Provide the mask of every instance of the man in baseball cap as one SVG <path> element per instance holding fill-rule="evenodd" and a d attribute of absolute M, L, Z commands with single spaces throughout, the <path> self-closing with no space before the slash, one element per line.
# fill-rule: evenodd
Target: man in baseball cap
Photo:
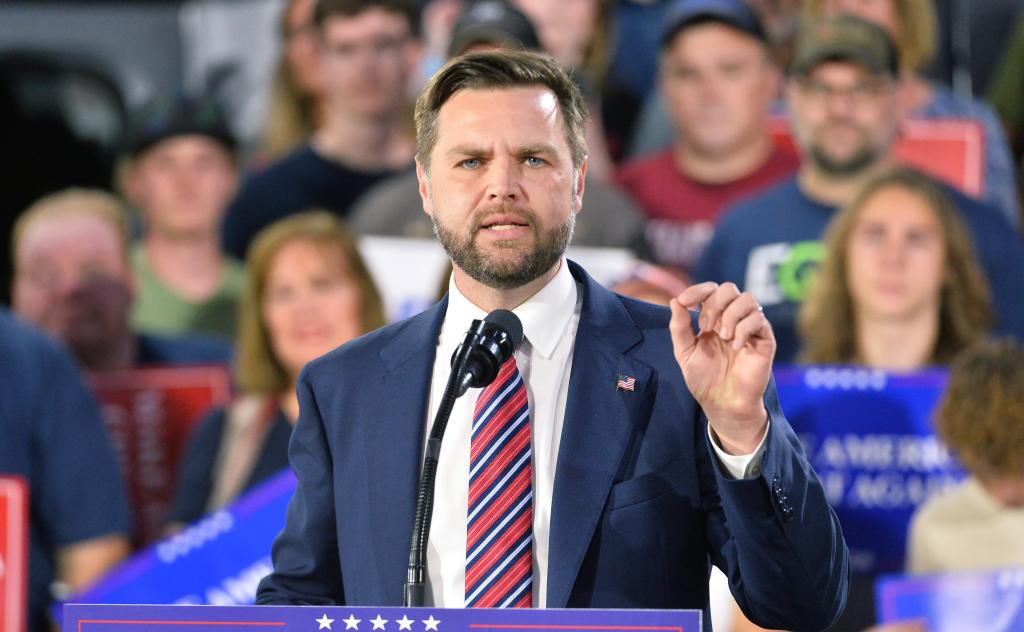
<path fill-rule="evenodd" d="M 236 308 L 246 276 L 240 263 L 224 254 L 220 246 L 220 228 L 227 206 L 238 186 L 238 172 L 235 154 L 235 141 L 221 107 L 208 98 L 179 97 L 159 100 L 140 111 L 125 143 L 128 157 L 122 184 L 127 198 L 140 213 L 144 224 L 142 238 L 131 250 L 131 263 L 138 286 L 132 314 L 132 325 L 141 331 L 169 335 L 197 332 L 233 341 Z"/>
<path fill-rule="evenodd" d="M 678 0 L 669 8 L 661 38 L 659 89 L 673 129 L 672 147 L 627 163 L 617 174 L 617 180 L 645 212 L 647 219 L 646 235 L 657 261 L 691 275 L 723 209 L 737 199 L 755 194 L 791 174 L 799 164 L 796 154 L 773 143 L 768 130 L 768 116 L 779 90 L 781 74 L 771 58 L 765 33 L 755 11 L 744 0 Z"/>

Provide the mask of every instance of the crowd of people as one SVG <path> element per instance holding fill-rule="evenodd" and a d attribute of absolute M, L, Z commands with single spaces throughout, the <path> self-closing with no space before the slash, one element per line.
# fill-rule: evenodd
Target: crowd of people
<path fill-rule="evenodd" d="M 288 0 L 280 13 L 280 52 L 263 133 L 254 147 L 238 142 L 226 110 L 207 95 L 166 95 L 133 114 L 111 190 L 56 189 L 21 212 L 9 236 L 12 269 L 10 314 L 0 311 L 0 402 L 5 440 L 0 443 L 0 473 L 26 477 L 32 491 L 30 630 L 44 630 L 54 582 L 79 590 L 130 553 L 131 523 L 114 453 L 83 375 L 154 366 L 219 364 L 232 367 L 237 394 L 197 423 L 180 464 L 177 491 L 165 523 L 169 534 L 229 502 L 288 465 L 287 445 L 299 412 L 297 381 L 306 363 L 388 322 L 380 291 L 357 244 L 363 235 L 432 239 L 439 226 L 422 210 L 435 193 L 421 185 L 412 102 L 426 80 L 449 59 L 479 51 L 510 49 L 548 52 L 581 88 L 589 112 L 583 209 L 571 230 L 573 245 L 624 249 L 638 265 L 615 289 L 663 305 L 692 282 L 730 282 L 755 296 L 775 331 L 778 364 L 852 364 L 899 373 L 952 365 L 950 386 L 937 417 L 937 431 L 971 474 L 963 486 L 923 507 L 910 532 L 908 569 L 919 573 L 1024 563 L 1019 529 L 1024 525 L 1024 350 L 1024 242 L 1020 234 L 1019 121 L 998 118 L 1019 110 L 1019 98 L 1004 97 L 995 109 L 923 76 L 938 41 L 932 0 L 807 0 L 790 8 L 799 25 L 786 55 L 783 22 L 762 3 L 745 0 L 676 0 L 665 3 L 658 34 L 656 91 L 638 95 L 611 70 L 612 41 L 612 0 Z M 893 157 L 905 123 L 971 122 L 981 141 L 977 196 Z M 836 630 L 861 630 L 873 625 L 874 611 L 853 598 Z M 1013 80 L 1001 78 L 996 94 L 1012 94 Z"/>

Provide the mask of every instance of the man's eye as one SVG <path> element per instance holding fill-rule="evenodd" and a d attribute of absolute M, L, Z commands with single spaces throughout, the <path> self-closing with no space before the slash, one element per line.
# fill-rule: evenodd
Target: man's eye
<path fill-rule="evenodd" d="M 539 167 L 544 165 L 547 163 L 544 159 L 534 156 L 528 156 L 524 161 L 527 166 L 534 167 Z"/>
<path fill-rule="evenodd" d="M 479 167 L 481 163 L 479 159 L 474 158 L 470 158 L 462 161 L 458 164 L 462 167 L 468 169 L 475 169 Z"/>

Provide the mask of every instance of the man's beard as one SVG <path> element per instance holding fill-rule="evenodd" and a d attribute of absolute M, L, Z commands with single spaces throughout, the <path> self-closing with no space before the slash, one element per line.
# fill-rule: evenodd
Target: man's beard
<path fill-rule="evenodd" d="M 505 207 L 481 214 L 473 223 L 467 235 L 463 237 L 439 224 L 435 214 L 431 216 L 435 234 L 455 265 L 479 283 L 498 290 L 505 290 L 523 286 L 539 278 L 554 267 L 566 250 L 574 232 L 576 212 L 571 212 L 565 222 L 545 232 L 540 232 L 536 219 L 530 211 Z M 485 218 L 498 212 L 521 217 L 528 222 L 536 245 L 520 259 L 497 260 L 477 247 L 474 240 Z M 516 248 L 514 243 L 497 241 L 494 245 L 497 250 Z M 576 209 L 576 196 L 574 191 L 571 208 Z"/>
<path fill-rule="evenodd" d="M 880 152 L 870 144 L 870 139 L 866 133 L 860 133 L 864 141 L 861 148 L 851 156 L 844 158 L 837 158 L 829 154 L 823 147 L 823 143 L 817 140 L 811 140 L 809 154 L 811 159 L 820 170 L 831 176 L 851 176 L 859 173 L 880 159 Z"/>

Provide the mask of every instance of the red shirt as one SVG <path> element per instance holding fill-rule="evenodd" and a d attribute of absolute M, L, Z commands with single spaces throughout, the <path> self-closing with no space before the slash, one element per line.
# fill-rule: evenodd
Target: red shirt
<path fill-rule="evenodd" d="M 654 255 L 662 263 L 679 267 L 688 272 L 692 270 L 711 237 L 720 214 L 736 201 L 756 194 L 794 173 L 799 165 L 799 157 L 790 150 L 775 146 L 774 150 L 761 166 L 743 178 L 727 183 L 709 184 L 696 181 L 680 171 L 676 164 L 671 149 L 627 162 L 616 172 L 615 180 L 636 202 L 647 219 L 645 233 Z"/>

